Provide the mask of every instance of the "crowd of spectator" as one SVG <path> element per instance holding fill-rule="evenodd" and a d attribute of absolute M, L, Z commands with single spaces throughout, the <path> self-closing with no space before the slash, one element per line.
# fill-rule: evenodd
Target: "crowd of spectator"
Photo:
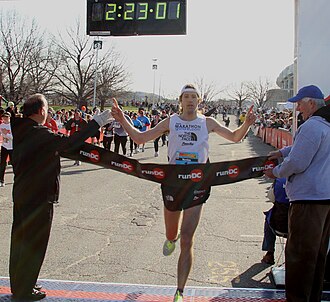
<path fill-rule="evenodd" d="M 83 106 L 79 109 L 70 109 L 64 108 L 56 110 L 49 106 L 47 121 L 45 125 L 55 133 L 60 132 L 66 135 L 70 135 L 76 131 L 78 131 L 87 123 L 91 120 L 95 112 L 98 111 L 97 107 L 90 109 Z M 166 103 L 158 103 L 154 104 L 146 102 L 125 102 L 121 104 L 124 106 L 130 105 L 130 110 L 126 110 L 125 114 L 129 117 L 133 124 L 137 124 L 139 110 L 143 108 L 145 117 L 151 121 L 147 128 L 151 127 L 162 118 L 180 111 L 178 104 Z M 284 129 L 291 132 L 293 123 L 292 110 L 286 109 L 280 111 L 276 109 L 260 109 L 256 109 L 257 115 L 256 126 Z M 221 120 L 228 127 L 230 123 L 229 115 L 236 116 L 236 122 L 239 126 L 244 120 L 246 111 L 236 106 L 225 105 L 218 102 L 202 102 L 199 106 L 199 111 L 204 114 L 211 115 L 215 118 Z M 110 123 L 98 131 L 92 139 L 95 144 L 103 144 L 106 149 L 110 150 L 112 141 L 116 133 L 116 125 Z M 4 108 L 0 107 L 0 124 L 2 114 L 6 112 L 10 114 L 12 118 L 18 117 L 22 116 L 18 107 L 12 102 L 8 102 L 8 105 Z M 131 142 L 129 143 L 135 147 L 129 149 L 132 151 L 127 154 L 131 156 L 140 149 Z M 162 141 L 164 145 L 167 139 L 162 137 Z M 158 154 L 158 150 L 156 146 L 154 154 Z M 298 115 L 298 126 L 301 122 Z"/>
<path fill-rule="evenodd" d="M 256 125 L 263 127 L 280 129 L 284 129 L 290 131 L 292 130 L 293 121 L 292 110 L 284 109 L 283 111 L 279 111 L 274 109 L 268 110 L 263 109 L 259 109 L 258 111 L 257 109 L 257 116 Z"/>

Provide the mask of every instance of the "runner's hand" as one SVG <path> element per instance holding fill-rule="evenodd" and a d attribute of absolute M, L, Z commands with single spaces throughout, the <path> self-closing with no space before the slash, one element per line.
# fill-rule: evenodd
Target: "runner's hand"
<path fill-rule="evenodd" d="M 119 121 L 119 122 L 123 120 L 125 119 L 123 118 L 125 118 L 122 110 L 120 109 L 117 101 L 116 98 L 112 98 L 113 104 L 111 111 L 112 116 L 116 119 L 115 120 Z"/>
<path fill-rule="evenodd" d="M 246 115 L 245 122 L 250 126 L 254 124 L 256 119 L 256 115 L 254 114 L 253 109 L 254 105 L 252 105 L 249 109 Z"/>

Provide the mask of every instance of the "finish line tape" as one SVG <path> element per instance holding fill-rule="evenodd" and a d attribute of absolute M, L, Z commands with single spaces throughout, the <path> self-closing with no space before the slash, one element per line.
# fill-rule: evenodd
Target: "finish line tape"
<path fill-rule="evenodd" d="M 61 152 L 61 156 L 69 159 L 81 161 L 114 170 L 140 178 L 170 186 L 179 187 L 185 186 L 190 184 L 195 187 L 200 187 L 221 185 L 238 182 L 244 180 L 263 176 L 263 171 L 274 168 L 277 162 L 269 160 L 267 156 L 256 157 L 232 161 L 228 161 L 212 163 L 198 164 L 180 165 L 141 163 L 138 161 L 88 143 L 84 143 L 84 145 L 77 150 L 68 152 Z"/>

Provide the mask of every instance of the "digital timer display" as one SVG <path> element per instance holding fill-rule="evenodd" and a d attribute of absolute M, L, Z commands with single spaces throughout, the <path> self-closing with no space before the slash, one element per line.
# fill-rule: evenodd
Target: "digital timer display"
<path fill-rule="evenodd" d="M 87 0 L 87 35 L 109 35 L 118 36 L 141 35 L 181 35 L 186 34 L 186 0 L 168 1 L 146 0 L 143 1 L 139 0 Z"/>

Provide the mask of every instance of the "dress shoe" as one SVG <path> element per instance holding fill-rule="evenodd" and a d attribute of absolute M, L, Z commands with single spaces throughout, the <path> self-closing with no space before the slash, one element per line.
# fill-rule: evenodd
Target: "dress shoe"
<path fill-rule="evenodd" d="M 16 302 L 20 301 L 38 301 L 46 297 L 46 293 L 44 291 L 40 291 L 35 289 L 34 288 L 30 294 L 22 295 L 13 295 L 14 298 Z"/>

